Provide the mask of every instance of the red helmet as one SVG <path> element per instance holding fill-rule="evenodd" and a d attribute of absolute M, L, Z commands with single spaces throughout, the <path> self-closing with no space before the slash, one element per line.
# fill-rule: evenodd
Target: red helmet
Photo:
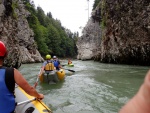
<path fill-rule="evenodd" d="M 1 57 L 5 57 L 6 53 L 7 55 L 7 50 L 3 42 L 1 40 L 0 43 L 0 55 Z"/>

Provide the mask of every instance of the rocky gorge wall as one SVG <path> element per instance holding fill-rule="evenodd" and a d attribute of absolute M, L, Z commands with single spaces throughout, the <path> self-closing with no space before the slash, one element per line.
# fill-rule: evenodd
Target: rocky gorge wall
<path fill-rule="evenodd" d="M 32 30 L 30 29 L 26 18 L 31 14 L 26 10 L 25 9 L 24 5 L 21 0 L 0 0 L 0 40 L 4 42 L 6 45 L 8 52 L 7 58 L 5 59 L 4 63 L 5 65 L 10 67 L 14 67 L 18 68 L 21 64 L 22 63 L 27 63 L 42 62 L 43 60 L 43 59 L 37 49 L 36 42 L 35 44 L 34 38 L 34 34 Z"/>
<path fill-rule="evenodd" d="M 93 23 L 93 19 L 91 18 L 88 22 L 86 26 L 83 30 L 82 32 L 83 34 L 79 39 L 78 37 L 77 45 L 76 43 L 78 50 L 78 54 L 77 59 L 86 60 L 90 59 L 97 54 L 98 51 L 99 53 L 100 49 L 100 38 L 101 34 L 100 29 L 98 22 Z"/>
<path fill-rule="evenodd" d="M 134 0 L 130 1 L 124 0 L 101 0 L 101 1 L 95 10 L 93 11 L 91 19 L 93 19 L 90 24 L 95 23 L 97 22 L 100 28 L 97 32 L 97 34 L 102 33 L 97 37 L 100 41 L 100 46 L 97 46 L 98 50 L 98 51 L 93 52 L 93 56 L 92 54 L 89 59 L 92 59 L 97 60 L 102 62 L 111 63 L 131 64 L 138 65 L 150 65 L 150 12 L 150 1 L 148 0 Z M 89 44 L 85 42 L 90 42 L 91 40 L 87 41 L 87 36 L 91 36 L 95 32 L 94 28 L 90 28 L 89 35 L 87 31 L 82 37 L 82 42 L 79 38 L 78 43 L 81 46 L 77 46 L 79 54 L 78 55 L 78 59 L 84 59 L 84 56 L 87 56 L 87 53 L 83 53 L 89 48 L 83 49 L 82 43 L 89 45 Z M 97 40 L 95 40 L 91 37 L 94 43 L 97 43 Z M 93 46 L 89 46 L 92 51 L 96 48 L 91 48 Z M 87 23 L 87 25 L 84 29 L 88 28 L 89 27 Z"/>

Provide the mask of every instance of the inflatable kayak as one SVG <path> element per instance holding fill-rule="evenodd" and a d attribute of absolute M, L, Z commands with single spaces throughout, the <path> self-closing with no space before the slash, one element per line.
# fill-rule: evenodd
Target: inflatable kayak
<path fill-rule="evenodd" d="M 60 70 L 56 72 L 57 76 L 59 80 L 64 80 L 65 78 L 65 73 L 64 69 L 60 69 Z"/>
<path fill-rule="evenodd" d="M 51 82 L 55 82 L 55 83 L 65 79 L 65 73 L 64 69 L 60 69 L 59 71 L 53 70 L 55 71 L 45 71 L 40 77 L 40 82 L 49 82 L 47 83 Z"/>
<path fill-rule="evenodd" d="M 16 98 L 15 99 L 17 103 L 15 111 L 15 113 L 52 113 L 52 111 L 40 100 L 36 100 L 35 97 L 33 97 L 29 95 L 23 90 L 18 86 L 16 86 L 15 90 L 15 94 Z"/>
<path fill-rule="evenodd" d="M 74 67 L 74 64 L 69 64 L 66 66 L 73 67 Z"/>

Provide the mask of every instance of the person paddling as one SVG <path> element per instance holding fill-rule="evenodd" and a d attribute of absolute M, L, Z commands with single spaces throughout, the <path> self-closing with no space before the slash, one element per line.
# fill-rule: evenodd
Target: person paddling
<path fill-rule="evenodd" d="M 72 64 L 72 62 L 69 58 L 68 60 L 68 65 L 71 64 Z"/>
<path fill-rule="evenodd" d="M 51 55 L 47 54 L 45 58 L 47 59 L 43 62 L 43 64 L 41 68 L 42 68 L 41 71 L 42 69 L 41 73 L 43 73 L 45 71 L 47 73 L 49 73 L 49 71 L 57 70 L 56 69 L 54 65 L 52 58 L 51 60 Z"/>
<path fill-rule="evenodd" d="M 15 88 L 15 84 L 19 85 L 26 93 L 37 98 L 38 99 L 43 99 L 44 97 L 44 95 L 39 93 L 31 86 L 29 84 L 25 79 L 23 76 L 17 69 L 13 68 L 4 67 L 3 65 L 4 59 L 7 55 L 7 50 L 5 45 L 1 40 L 0 42 L 0 112 L 3 113 L 14 113 L 15 107 L 15 97 L 14 92 Z"/>
<path fill-rule="evenodd" d="M 56 66 L 55 68 L 54 63 L 51 57 L 51 55 L 47 54 L 46 56 L 46 60 L 44 61 L 42 66 L 41 69 L 41 73 L 39 74 L 39 78 L 42 77 L 40 78 L 44 77 L 44 81 L 49 82 L 47 83 L 53 82 L 57 82 L 58 80 L 56 77 Z"/>
<path fill-rule="evenodd" d="M 58 70 L 63 67 L 60 65 L 60 63 L 59 59 L 55 56 L 53 56 L 53 61 L 54 65 L 56 68 L 56 70 Z"/>

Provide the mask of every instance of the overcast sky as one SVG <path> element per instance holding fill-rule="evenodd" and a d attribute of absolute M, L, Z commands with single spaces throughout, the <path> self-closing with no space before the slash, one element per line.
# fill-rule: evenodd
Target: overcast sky
<path fill-rule="evenodd" d="M 43 9 L 45 13 L 50 12 L 51 12 L 54 19 L 56 19 L 56 18 L 61 21 L 62 26 L 71 30 L 71 32 L 76 32 L 78 31 L 81 36 L 81 31 L 80 27 L 84 27 L 86 24 L 88 20 L 88 1 L 86 0 L 33 0 L 35 5 L 38 6 L 42 7 L 42 9 Z M 89 15 L 90 17 L 93 6 L 94 0 L 89 0 Z"/>

